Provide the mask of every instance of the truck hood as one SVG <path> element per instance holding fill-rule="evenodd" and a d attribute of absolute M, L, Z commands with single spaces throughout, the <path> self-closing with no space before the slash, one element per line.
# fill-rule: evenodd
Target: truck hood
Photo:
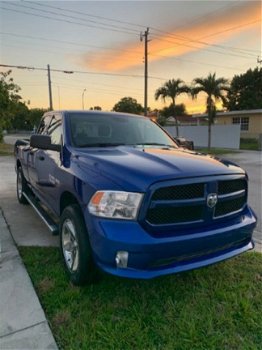
<path fill-rule="evenodd" d="M 129 191 L 145 192 L 149 186 L 158 181 L 169 180 L 181 178 L 197 177 L 217 175 L 236 174 L 245 174 L 244 170 L 235 164 L 225 160 L 220 159 L 207 155 L 181 149 L 150 147 L 138 147 L 121 146 L 113 148 L 98 148 L 81 150 L 77 150 L 75 155 L 78 159 L 78 167 L 91 169 L 100 175 L 104 176 L 112 182 L 124 190 Z"/>

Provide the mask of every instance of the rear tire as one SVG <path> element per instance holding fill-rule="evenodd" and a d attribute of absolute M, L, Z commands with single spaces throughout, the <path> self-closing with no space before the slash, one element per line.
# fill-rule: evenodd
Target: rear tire
<path fill-rule="evenodd" d="M 16 183 L 17 193 L 17 198 L 20 204 L 24 204 L 25 205 L 29 204 L 27 200 L 23 194 L 27 192 L 28 188 L 26 181 L 23 174 L 21 166 L 20 165 L 17 169 L 17 179 Z"/>
<path fill-rule="evenodd" d="M 60 249 L 66 271 L 73 285 L 82 285 L 93 282 L 95 280 L 95 276 L 97 269 L 93 261 L 91 247 L 89 242 L 89 238 L 85 223 L 79 205 L 75 204 L 65 208 L 61 216 L 59 229 L 60 237 Z"/>

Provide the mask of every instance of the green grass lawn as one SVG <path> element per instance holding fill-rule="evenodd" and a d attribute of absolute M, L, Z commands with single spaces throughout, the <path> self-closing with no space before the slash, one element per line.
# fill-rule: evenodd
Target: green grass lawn
<path fill-rule="evenodd" d="M 255 139 L 245 139 L 241 138 L 240 141 L 240 150 L 254 150 L 258 151 L 259 149 L 259 141 Z M 222 155 L 224 154 L 235 153 L 239 151 L 229 149 L 217 148 L 211 148 L 210 152 L 209 153 L 208 148 L 197 148 L 197 151 L 203 153 L 205 153 L 213 155 Z"/>
<path fill-rule="evenodd" d="M 257 150 L 258 152 L 259 148 L 259 141 L 256 139 L 247 139 L 241 138 L 240 141 L 240 149 L 247 150 Z"/>
<path fill-rule="evenodd" d="M 225 349 L 232 350 L 261 349 L 262 339 L 262 255 L 258 253 L 248 253 L 223 263 L 196 271 L 146 281 L 122 279 L 104 274 L 100 282 L 89 286 L 79 288 L 69 284 L 60 262 L 59 252 L 57 248 L 42 248 L 22 247 L 20 252 L 40 299 L 59 347 L 63 349 L 143 349 L 198 350 Z"/>
<path fill-rule="evenodd" d="M 3 143 L 0 143 L 0 156 L 2 156 L 13 155 L 14 153 L 14 146 L 12 145 L 7 144 Z"/>

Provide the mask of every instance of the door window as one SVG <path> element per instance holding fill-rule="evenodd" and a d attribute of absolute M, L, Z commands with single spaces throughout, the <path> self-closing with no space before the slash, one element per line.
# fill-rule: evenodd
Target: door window
<path fill-rule="evenodd" d="M 60 124 L 55 125 L 50 131 L 49 129 L 49 134 L 51 137 L 51 143 L 54 144 L 61 144 L 62 136 L 62 125 L 60 120 Z"/>

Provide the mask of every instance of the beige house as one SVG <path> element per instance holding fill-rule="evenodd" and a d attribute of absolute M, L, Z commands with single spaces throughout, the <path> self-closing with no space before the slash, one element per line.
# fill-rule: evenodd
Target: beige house
<path fill-rule="evenodd" d="M 221 112 L 217 112 L 215 122 L 216 125 L 225 125 L 240 124 L 241 134 L 241 138 L 253 138 L 258 139 L 260 134 L 262 136 L 262 109 L 258 109 L 254 110 L 245 110 L 237 111 Z M 207 118 L 207 114 L 199 114 L 192 117 L 196 118 L 198 125 L 202 124 L 203 120 Z"/>

